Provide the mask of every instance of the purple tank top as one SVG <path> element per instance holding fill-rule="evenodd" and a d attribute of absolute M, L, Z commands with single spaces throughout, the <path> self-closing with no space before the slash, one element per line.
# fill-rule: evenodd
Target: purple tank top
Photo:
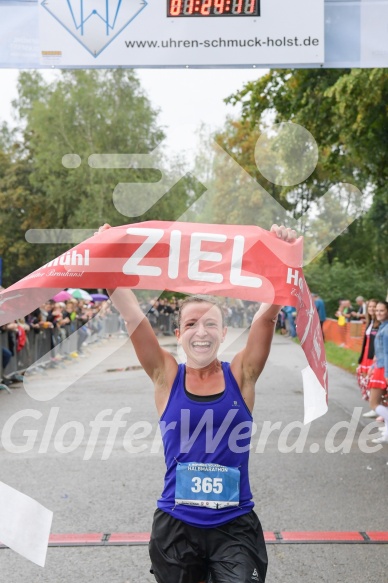
<path fill-rule="evenodd" d="M 254 506 L 249 483 L 248 468 L 249 454 L 253 420 L 252 416 L 243 399 L 236 381 L 230 370 L 230 363 L 222 362 L 225 384 L 225 390 L 218 399 L 207 402 L 194 401 L 185 394 L 185 365 L 180 363 L 166 408 L 159 421 L 163 441 L 166 467 L 164 490 L 157 504 L 158 508 L 178 519 L 195 527 L 207 528 L 219 526 L 249 512 Z M 177 466 L 195 462 L 197 464 L 217 464 L 231 468 L 238 468 L 240 472 L 239 501 L 237 505 L 227 507 L 213 508 L 176 503 L 176 482 Z"/>

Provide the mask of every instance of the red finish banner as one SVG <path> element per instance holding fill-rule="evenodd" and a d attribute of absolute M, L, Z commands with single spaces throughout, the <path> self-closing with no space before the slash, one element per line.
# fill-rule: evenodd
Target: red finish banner
<path fill-rule="evenodd" d="M 0 293 L 0 324 L 4 324 L 29 313 L 62 289 L 70 287 L 91 289 L 124 287 L 217 295 L 280 305 L 295 306 L 297 313 L 297 332 L 311 368 L 304 376 L 314 374 L 308 381 L 316 382 L 327 394 L 327 369 L 323 342 L 319 319 L 302 271 L 303 253 L 303 242 L 302 237 L 290 244 L 281 240 L 274 234 L 255 226 L 220 225 L 192 223 L 153 221 L 111 228 L 88 239 L 40 268 Z"/>

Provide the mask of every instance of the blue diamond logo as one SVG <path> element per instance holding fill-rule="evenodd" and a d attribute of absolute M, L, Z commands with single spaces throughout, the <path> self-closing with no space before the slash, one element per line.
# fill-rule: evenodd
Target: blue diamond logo
<path fill-rule="evenodd" d="M 96 59 L 107 47 L 142 11 L 148 4 L 147 0 L 42 0 L 41 5 Z"/>

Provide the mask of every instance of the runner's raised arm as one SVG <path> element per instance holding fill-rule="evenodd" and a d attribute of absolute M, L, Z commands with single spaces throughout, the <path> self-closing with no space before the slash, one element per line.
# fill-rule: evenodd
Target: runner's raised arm
<path fill-rule="evenodd" d="M 263 303 L 253 318 L 246 345 L 231 361 L 231 370 L 236 379 L 248 408 L 252 411 L 253 410 L 255 395 L 255 384 L 261 373 L 267 360 L 270 350 L 278 314 L 282 306 Z M 271 232 L 276 236 L 289 243 L 293 243 L 297 237 L 296 232 L 292 229 L 274 224 L 271 228 Z"/>
<path fill-rule="evenodd" d="M 135 294 L 131 289 L 127 288 L 106 289 L 113 304 L 120 313 L 125 322 L 127 330 L 132 342 L 137 356 L 142 367 L 155 384 L 155 388 L 162 387 L 171 379 L 165 380 L 166 372 L 166 368 L 170 369 L 173 368 L 171 375 L 175 376 L 177 367 L 176 362 L 172 355 L 161 347 L 148 319 L 141 309 Z M 106 223 L 98 229 L 99 234 L 100 233 L 112 227 Z"/>

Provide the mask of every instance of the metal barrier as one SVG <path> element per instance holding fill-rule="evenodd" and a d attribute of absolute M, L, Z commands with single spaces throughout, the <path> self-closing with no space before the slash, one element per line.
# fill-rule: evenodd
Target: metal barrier
<path fill-rule="evenodd" d="M 17 347 L 17 332 L 1 330 L 0 342 L 3 354 L 3 349 L 10 351 L 12 355 L 4 371 L 3 369 L 3 358 L 0 359 L 0 388 L 9 391 L 7 386 L 10 382 L 21 381 L 23 372 L 36 363 L 41 367 L 55 366 L 55 361 L 72 356 L 76 357 L 84 345 L 88 346 L 95 342 L 118 332 L 122 329 L 120 316 L 114 312 L 103 317 L 97 315 L 84 324 L 78 324 L 72 323 L 60 328 L 40 328 L 39 330 L 32 328 L 26 333 L 26 343 L 18 352 Z"/>
<path fill-rule="evenodd" d="M 157 321 L 157 327 L 161 333 L 162 332 L 164 335 L 173 336 L 174 334 L 174 327 L 175 329 L 174 315 L 172 314 L 165 314 L 161 313 L 163 314 L 159 314 Z"/>

